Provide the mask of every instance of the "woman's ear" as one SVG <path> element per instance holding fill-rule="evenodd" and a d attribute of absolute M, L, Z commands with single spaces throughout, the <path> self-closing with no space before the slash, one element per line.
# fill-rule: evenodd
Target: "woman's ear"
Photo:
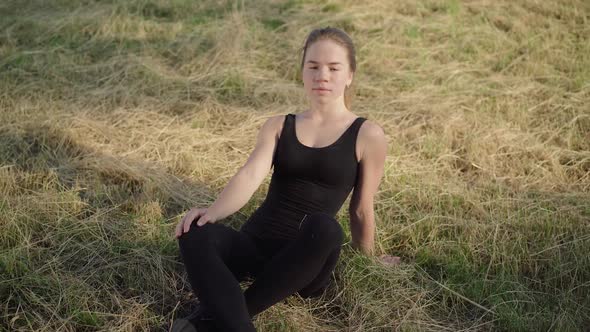
<path fill-rule="evenodd" d="M 351 71 L 349 75 L 349 80 L 348 78 L 346 86 L 349 87 L 350 87 L 350 86 L 352 83 L 353 78 L 354 74 L 355 73 Z"/>

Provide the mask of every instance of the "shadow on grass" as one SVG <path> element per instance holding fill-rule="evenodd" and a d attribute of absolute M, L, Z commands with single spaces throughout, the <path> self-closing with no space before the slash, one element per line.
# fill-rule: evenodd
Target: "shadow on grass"
<path fill-rule="evenodd" d="M 0 184 L 5 194 L 0 200 L 0 214 L 7 220 L 1 238 L 0 274 L 6 282 L 2 289 L 6 312 L 11 313 L 1 319 L 1 325 L 14 327 L 43 327 L 67 323 L 76 328 L 87 326 L 113 328 L 121 324 L 114 317 L 144 306 L 146 311 L 138 313 L 138 327 L 160 325 L 164 331 L 172 317 L 187 314 L 193 301 L 174 234 L 174 228 L 180 215 L 195 205 L 204 206 L 211 202 L 212 194 L 206 184 L 176 177 L 159 167 L 146 162 L 106 154 L 90 147 L 76 143 L 76 139 L 59 128 L 42 125 L 30 125 L 20 130 L 0 129 Z M 234 214 L 222 222 L 236 229 L 246 220 L 242 215 Z M 69 322 L 55 320 L 56 314 Z"/>

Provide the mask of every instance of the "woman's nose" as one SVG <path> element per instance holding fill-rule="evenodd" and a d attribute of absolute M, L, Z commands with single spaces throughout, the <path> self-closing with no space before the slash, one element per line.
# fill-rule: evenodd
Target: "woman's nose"
<path fill-rule="evenodd" d="M 315 79 L 318 81 L 326 81 L 328 77 L 328 70 L 324 69 L 318 69 L 316 73 Z"/>

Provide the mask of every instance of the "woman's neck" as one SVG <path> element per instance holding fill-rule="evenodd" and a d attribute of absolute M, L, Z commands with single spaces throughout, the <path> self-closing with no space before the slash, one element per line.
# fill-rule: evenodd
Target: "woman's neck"
<path fill-rule="evenodd" d="M 338 118 L 350 112 L 341 100 L 336 100 L 331 103 L 310 103 L 310 109 L 306 113 L 312 120 L 322 122 L 331 119 Z"/>

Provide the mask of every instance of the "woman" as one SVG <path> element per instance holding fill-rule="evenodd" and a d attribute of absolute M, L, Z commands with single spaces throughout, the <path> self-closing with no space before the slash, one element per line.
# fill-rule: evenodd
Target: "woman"
<path fill-rule="evenodd" d="M 274 116 L 267 120 L 260 130 L 255 148 L 247 161 L 230 181 L 213 204 L 207 208 L 192 208 L 176 226 L 176 234 L 191 286 L 199 298 L 200 306 L 191 316 L 174 321 L 172 331 L 202 331 L 208 325 L 222 331 L 255 331 L 251 318 L 295 292 L 304 297 L 320 296 L 329 283 L 332 272 L 337 262 L 343 240 L 342 228 L 334 217 L 349 194 L 354 189 L 349 207 L 352 245 L 366 255 L 373 255 L 375 229 L 373 200 L 382 176 L 387 147 L 384 133 L 379 125 L 353 114 L 350 110 L 350 88 L 356 68 L 355 49 L 349 36 L 341 30 L 329 27 L 312 31 L 305 42 L 301 65 L 304 88 L 310 102 L 310 108 L 302 113 Z M 243 207 L 265 178 L 273 165 L 274 169 L 266 199 L 238 231 L 215 222 L 230 215 Z M 239 282 L 246 277 L 253 277 L 253 283 L 242 293 Z M 392 260 L 391 256 L 382 257 L 383 261 Z"/>

